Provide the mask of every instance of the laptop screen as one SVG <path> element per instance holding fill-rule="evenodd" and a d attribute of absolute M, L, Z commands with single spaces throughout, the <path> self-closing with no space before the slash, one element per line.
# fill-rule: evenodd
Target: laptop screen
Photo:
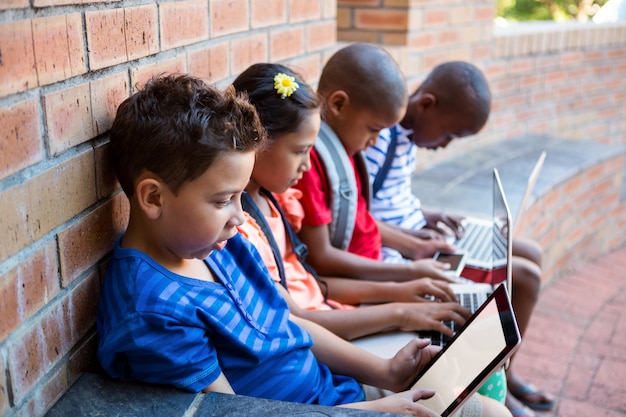
<path fill-rule="evenodd" d="M 510 285 L 511 281 L 511 264 L 509 261 L 511 257 L 512 246 L 511 221 L 511 216 L 498 171 L 495 167 L 493 173 L 493 227 L 492 250 L 492 263 L 493 267 L 491 279 L 491 283 L 493 287 L 503 282 L 507 281 L 507 289 L 510 294 L 511 289 Z"/>

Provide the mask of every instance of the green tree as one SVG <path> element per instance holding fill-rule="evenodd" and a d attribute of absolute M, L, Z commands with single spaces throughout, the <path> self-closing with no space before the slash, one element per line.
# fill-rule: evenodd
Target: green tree
<path fill-rule="evenodd" d="M 508 20 L 524 21 L 537 20 L 569 20 L 576 19 L 582 21 L 588 20 L 597 10 L 601 6 L 608 0 L 496 0 L 497 4 L 497 15 Z"/>

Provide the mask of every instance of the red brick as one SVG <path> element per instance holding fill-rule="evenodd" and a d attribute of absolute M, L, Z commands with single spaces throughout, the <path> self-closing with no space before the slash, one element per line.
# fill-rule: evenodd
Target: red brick
<path fill-rule="evenodd" d="M 0 10 L 16 9 L 25 8 L 29 6 L 29 0 L 4 0 L 4 1 L 0 3 Z"/>
<path fill-rule="evenodd" d="M 95 80 L 90 83 L 90 91 L 93 125 L 95 135 L 99 135 L 104 133 L 110 129 L 116 113 L 117 108 L 121 102 L 129 96 L 129 80 L 127 72 L 121 72 Z"/>
<path fill-rule="evenodd" d="M 124 230 L 128 221 L 128 209 L 127 200 L 121 193 L 117 196 L 59 234 L 58 239 L 60 262 L 60 268 L 63 288 L 68 285 L 87 269 L 93 266 L 108 252 L 112 250 L 115 240 Z"/>
<path fill-rule="evenodd" d="M 339 8 L 337 12 L 337 16 L 336 20 L 337 28 L 342 29 L 348 29 L 353 27 L 352 17 L 352 13 L 351 9 L 345 8 Z"/>
<path fill-rule="evenodd" d="M 126 61 L 127 57 L 125 36 L 124 33 L 124 9 L 112 9 L 108 10 L 89 11 L 85 12 L 85 16 L 90 68 L 93 70 L 108 67 Z"/>
<path fill-rule="evenodd" d="M 98 200 L 106 198 L 112 195 L 116 190 L 120 188 L 118 181 L 116 179 L 111 162 L 109 158 L 108 149 L 108 142 L 104 143 L 94 145 L 96 178 L 96 186 L 97 198 Z"/>
<path fill-rule="evenodd" d="M 481 21 L 492 22 L 495 16 L 495 2 L 493 6 L 479 6 L 475 8 L 475 21 Z"/>
<path fill-rule="evenodd" d="M 314 23 L 306 27 L 307 38 L 308 42 L 306 50 L 309 52 L 329 48 L 335 45 L 337 41 L 336 36 L 336 27 L 334 21 Z"/>
<path fill-rule="evenodd" d="M 434 46 L 434 35 L 431 33 L 412 33 L 409 39 L 408 44 L 411 48 L 421 49 L 425 49 L 430 48 Z"/>
<path fill-rule="evenodd" d="M 313 87 L 315 86 L 321 74 L 322 65 L 321 62 L 321 57 L 318 55 L 309 55 L 290 61 L 288 65 L 301 75 L 306 82 Z"/>
<path fill-rule="evenodd" d="M 449 16 L 448 10 L 444 9 L 431 9 L 424 11 L 424 26 L 427 27 L 440 26 L 447 25 Z"/>
<path fill-rule="evenodd" d="M 37 77 L 33 47 L 32 25 L 30 20 L 22 20 L 18 21 L 0 24 L 0 43 L 1 47 L 0 64 L 0 97 L 33 88 L 37 86 Z"/>
<path fill-rule="evenodd" d="M 0 246 L 0 262 L 37 240 L 91 205 L 96 202 L 93 149 L 86 149 L 46 170 L 14 186 L 0 191 L 0 230 L 4 231 L 3 242 Z"/>
<path fill-rule="evenodd" d="M 248 6 L 249 2 L 245 0 L 210 0 L 209 6 L 211 19 L 210 32 L 211 39 L 213 38 L 235 33 L 248 31 L 249 11 Z"/>
<path fill-rule="evenodd" d="M 436 41 L 439 47 L 440 46 L 453 44 L 457 42 L 459 38 L 457 30 L 451 29 L 453 30 L 445 30 L 437 32 L 437 37 Z M 462 39 L 466 40 L 466 37 L 462 37 Z"/>
<path fill-rule="evenodd" d="M 48 131 L 50 151 L 54 155 L 94 137 L 95 133 L 91 108 L 90 85 L 86 83 L 44 95 L 44 106 L 46 114 L 46 123 Z"/>
<path fill-rule="evenodd" d="M 150 79 L 150 78 L 159 74 L 166 74 L 183 73 L 187 72 L 186 67 L 185 55 L 179 55 L 173 58 L 161 60 L 154 63 L 145 65 L 131 70 L 131 85 L 133 92 L 136 91 L 137 87 L 143 84 Z"/>
<path fill-rule="evenodd" d="M 264 62 L 268 61 L 268 42 L 266 34 L 256 34 L 246 37 L 232 40 L 230 46 L 230 54 L 231 70 L 233 74 L 239 74 L 252 64 L 258 62 Z"/>
<path fill-rule="evenodd" d="M 148 5 L 128 8 L 124 9 L 124 32 L 126 48 L 126 60 L 130 61 L 138 58 L 154 54 L 159 51 L 158 40 L 159 36 L 158 31 L 158 18 L 157 5 Z M 181 32 L 183 31 L 181 26 Z"/>
<path fill-rule="evenodd" d="M 337 39 L 342 42 L 365 42 L 378 43 L 380 39 L 378 32 L 370 31 L 359 31 L 350 29 L 352 30 L 337 30 Z"/>
<path fill-rule="evenodd" d="M 163 49 L 170 49 L 208 39 L 209 33 L 209 18 L 208 3 L 204 0 L 187 0 L 187 1 L 172 3 L 162 3 L 160 7 L 160 25 L 161 43 Z"/>
<path fill-rule="evenodd" d="M 290 15 L 289 19 L 290 23 L 299 22 L 310 20 L 316 20 L 320 19 L 321 15 L 321 6 L 319 1 L 317 0 L 301 1 L 303 0 L 289 0 L 289 5 Z"/>
<path fill-rule="evenodd" d="M 19 409 L 12 417 L 22 417 L 43 416 L 54 403 L 69 387 L 67 375 L 67 367 L 64 363 L 59 368 L 54 370 L 54 373 L 50 376 L 46 376 L 45 382 L 35 390 L 33 395 L 28 397 L 26 403 L 20 405 Z"/>
<path fill-rule="evenodd" d="M 99 365 L 96 354 L 97 350 L 98 340 L 97 334 L 94 330 L 86 339 L 85 341 L 75 347 L 73 354 L 70 357 L 68 361 L 68 376 L 71 382 L 72 381 L 79 377 L 83 372 L 93 372 L 99 370 Z"/>
<path fill-rule="evenodd" d="M 287 12 L 285 0 L 266 0 L 262 2 L 258 1 L 252 1 L 250 6 L 251 8 L 251 28 L 255 29 L 272 26 L 277 26 L 287 22 Z"/>
<path fill-rule="evenodd" d="M 82 35 L 83 31 L 81 13 L 71 14 L 33 19 L 32 24 L 35 59 L 39 85 L 46 85 L 78 75 L 86 72 L 85 52 Z"/>
<path fill-rule="evenodd" d="M 229 75 L 229 63 L 228 59 L 229 53 L 229 46 L 227 42 L 223 42 L 198 50 L 188 52 L 187 60 L 189 73 L 210 83 L 215 83 L 228 77 Z"/>
<path fill-rule="evenodd" d="M 53 298 L 59 293 L 59 282 L 57 274 L 56 246 L 52 240 L 40 250 L 34 253 L 27 259 L 3 275 L 0 281 L 0 291 L 2 302 L 0 306 L 0 316 L 4 318 L 0 322 L 0 342 L 4 340 L 12 331 L 46 304 L 48 300 Z"/>
<path fill-rule="evenodd" d="M 364 9 L 355 11 L 354 22 L 356 28 L 364 30 L 370 29 L 377 30 L 383 30 L 404 31 L 408 30 L 408 15 L 405 11 L 395 10 L 372 10 Z"/>
<path fill-rule="evenodd" d="M 0 178 L 3 178 L 44 159 L 43 146 L 41 138 L 40 117 L 38 102 L 34 100 L 30 100 L 19 103 L 7 108 L 0 108 L 0 125 L 2 128 L 0 131 Z"/>
<path fill-rule="evenodd" d="M 70 350 L 95 322 L 99 287 L 98 273 L 92 273 L 73 289 L 67 296 L 55 303 L 45 315 L 22 333 L 20 338 L 8 347 L 8 360 L 11 377 L 11 386 L 14 399 L 17 404 L 25 397 L 31 387 L 55 366 L 61 358 L 67 354 Z"/>
<path fill-rule="evenodd" d="M 304 30 L 300 25 L 292 28 L 270 32 L 270 61 L 274 62 L 295 57 L 302 54 L 304 51 Z"/>
<path fill-rule="evenodd" d="M 321 8 L 322 18 L 325 19 L 333 19 L 336 17 L 338 8 L 336 0 L 320 0 L 321 4 Z"/>

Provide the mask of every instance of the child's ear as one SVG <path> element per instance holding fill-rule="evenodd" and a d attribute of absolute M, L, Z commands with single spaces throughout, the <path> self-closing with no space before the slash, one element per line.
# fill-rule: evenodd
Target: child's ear
<path fill-rule="evenodd" d="M 336 117 L 341 111 L 349 102 L 349 97 L 345 91 L 341 90 L 337 90 L 330 94 L 327 100 L 327 109 Z"/>
<path fill-rule="evenodd" d="M 140 179 L 136 186 L 136 197 L 139 206 L 149 220 L 155 220 L 160 217 L 162 209 L 162 193 L 164 185 L 162 182 L 153 177 L 145 177 L 147 178 Z"/>
<path fill-rule="evenodd" d="M 433 107 L 437 104 L 437 100 L 435 96 L 433 94 L 429 93 L 424 93 L 420 95 L 418 102 L 419 102 L 419 106 L 422 110 L 426 110 Z"/>

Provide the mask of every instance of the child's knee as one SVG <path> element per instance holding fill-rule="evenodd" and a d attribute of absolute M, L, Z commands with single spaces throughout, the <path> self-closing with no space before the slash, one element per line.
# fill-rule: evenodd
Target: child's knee
<path fill-rule="evenodd" d="M 512 252 L 514 256 L 518 256 L 527 259 L 541 268 L 542 264 L 543 251 L 541 245 L 534 240 L 529 239 L 525 238 L 517 238 L 513 240 Z"/>

